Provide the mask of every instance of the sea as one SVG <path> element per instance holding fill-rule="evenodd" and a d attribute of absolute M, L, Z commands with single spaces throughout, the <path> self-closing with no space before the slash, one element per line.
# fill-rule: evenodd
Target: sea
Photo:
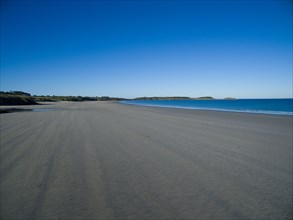
<path fill-rule="evenodd" d="M 145 106 L 163 107 L 170 108 L 193 109 L 207 110 L 222 111 L 239 112 L 252 113 L 266 114 L 289 115 L 293 115 L 293 99 L 234 99 L 232 100 L 130 100 L 122 101 L 119 103 L 127 104 Z"/>

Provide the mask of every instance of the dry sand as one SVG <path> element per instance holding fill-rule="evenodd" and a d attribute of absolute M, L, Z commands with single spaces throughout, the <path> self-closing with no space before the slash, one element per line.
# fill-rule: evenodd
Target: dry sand
<path fill-rule="evenodd" d="M 271 115 L 234 113 L 132 106 L 108 102 L 96 102 L 74 103 L 70 102 L 39 106 L 35 108 L 56 108 L 52 111 L 34 112 L 21 112 L 1 114 L 1 219 L 267 219 L 292 219 L 292 117 Z"/>

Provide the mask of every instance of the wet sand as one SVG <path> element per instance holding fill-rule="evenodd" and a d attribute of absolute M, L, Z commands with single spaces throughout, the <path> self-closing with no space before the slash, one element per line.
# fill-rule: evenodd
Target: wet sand
<path fill-rule="evenodd" d="M 1 170 L 1 219 L 275 219 L 292 219 L 292 117 L 286 116 L 191 110 L 133 106 L 109 102 L 65 103 L 28 107 L 50 109 L 42 111 L 29 111 L 1 114 Z"/>

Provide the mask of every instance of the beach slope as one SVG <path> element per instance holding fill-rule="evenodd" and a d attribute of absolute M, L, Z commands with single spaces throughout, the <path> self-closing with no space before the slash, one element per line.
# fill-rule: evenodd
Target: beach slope
<path fill-rule="evenodd" d="M 292 219 L 292 116 L 287 116 L 176 109 L 132 106 L 109 102 L 67 102 L 35 107 L 45 111 L 25 111 L 5 114 L 1 114 L 1 189 L 1 219 Z"/>

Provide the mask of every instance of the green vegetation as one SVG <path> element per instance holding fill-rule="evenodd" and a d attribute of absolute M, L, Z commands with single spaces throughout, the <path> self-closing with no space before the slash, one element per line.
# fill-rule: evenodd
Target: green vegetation
<path fill-rule="evenodd" d="M 232 97 L 228 97 L 224 98 L 224 100 L 236 100 L 236 98 Z"/>
<path fill-rule="evenodd" d="M 212 100 L 216 99 L 210 96 L 204 96 L 206 97 L 201 97 L 195 98 L 198 100 Z"/>
<path fill-rule="evenodd" d="M 31 96 L 31 94 L 25 92 L 19 91 L 12 91 L 8 92 L 0 91 L 0 95 L 11 95 L 26 96 Z"/>
<path fill-rule="evenodd" d="M 38 103 L 30 96 L 22 95 L 16 95 L 4 94 L 0 94 L 0 105 L 34 105 Z"/>
<path fill-rule="evenodd" d="M 203 97 L 194 98 L 188 97 L 175 96 L 171 97 L 140 97 L 133 99 L 136 100 L 213 100 L 214 98 L 209 96 Z"/>
<path fill-rule="evenodd" d="M 49 102 L 66 101 L 74 101 L 78 102 L 83 101 L 114 101 L 125 100 L 122 98 L 110 97 L 106 96 L 98 97 L 78 96 L 34 96 L 34 99 L 39 102 Z"/>
<path fill-rule="evenodd" d="M 8 92 L 0 91 L 0 105 L 30 105 L 39 104 L 36 102 L 48 102 L 69 101 L 74 101 L 78 102 L 83 101 L 114 101 L 125 100 L 122 98 L 110 97 L 106 96 L 98 97 L 92 97 L 84 96 L 86 97 L 80 96 L 47 96 L 35 96 L 37 95 L 32 96 L 28 93 L 20 91 L 12 91 Z"/>
<path fill-rule="evenodd" d="M 190 100 L 193 98 L 187 97 L 181 97 L 177 96 L 179 97 L 142 97 L 134 98 L 134 100 Z"/>
<path fill-rule="evenodd" d="M 0 91 L 0 105 L 27 105 L 38 104 L 38 102 L 47 102 L 70 101 L 80 102 L 85 101 L 116 101 L 127 100 L 123 98 L 122 98 L 103 96 L 99 97 L 97 96 L 93 97 L 85 96 L 48 96 L 50 95 L 44 96 L 45 95 L 39 96 L 35 96 L 37 95 L 32 96 L 28 93 L 20 91 L 14 91 L 6 92 Z M 194 98 L 182 96 L 172 96 L 170 97 L 140 97 L 132 99 L 134 100 L 214 100 L 214 98 L 210 96 L 206 96 L 202 97 Z M 236 98 L 232 98 L 228 97 L 227 100 L 233 100 Z"/>

